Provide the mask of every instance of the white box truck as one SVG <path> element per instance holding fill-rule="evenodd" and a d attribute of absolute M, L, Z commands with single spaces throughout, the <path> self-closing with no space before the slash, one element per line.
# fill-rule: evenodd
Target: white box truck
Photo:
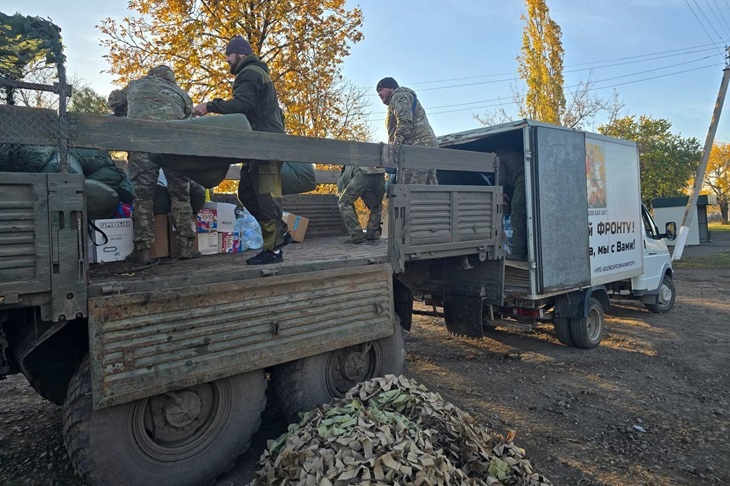
<path fill-rule="evenodd" d="M 421 274 L 429 276 L 411 284 L 420 289 L 431 303 L 443 306 L 446 323 L 452 333 L 477 337 L 506 317 L 529 322 L 537 320 L 553 322 L 557 336 L 562 343 L 588 349 L 598 346 L 604 333 L 604 312 L 609 309 L 611 298 L 640 299 L 652 312 L 668 312 L 674 304 L 675 296 L 670 255 L 664 239 L 675 239 L 676 223 L 668 223 L 662 233 L 641 203 L 638 147 L 634 142 L 528 120 L 442 136 L 439 140 L 441 147 L 459 150 L 519 154 L 525 183 L 527 257 L 520 260 L 511 260 L 507 246 L 505 260 L 451 262 L 451 268 L 430 268 Z M 500 172 L 483 174 L 438 170 L 439 184 L 504 185 L 504 193 L 510 195 L 514 190 Z"/>

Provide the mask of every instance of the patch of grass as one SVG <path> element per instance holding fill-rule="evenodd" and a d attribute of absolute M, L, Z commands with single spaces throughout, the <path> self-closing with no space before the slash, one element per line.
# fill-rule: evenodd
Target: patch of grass
<path fill-rule="evenodd" d="M 673 266 L 676 268 L 730 268 L 730 252 L 724 252 L 711 256 L 683 258 L 682 260 L 673 262 Z"/>
<path fill-rule="evenodd" d="M 720 223 L 709 223 L 708 226 L 709 231 L 714 232 L 730 232 L 730 224 L 728 225 L 724 225 Z"/>

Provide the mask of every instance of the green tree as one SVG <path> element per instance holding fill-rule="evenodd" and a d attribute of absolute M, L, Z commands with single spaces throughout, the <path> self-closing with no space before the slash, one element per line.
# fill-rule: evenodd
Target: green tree
<path fill-rule="evenodd" d="M 640 157 L 641 189 L 642 200 L 648 205 L 653 198 L 678 196 L 684 194 L 698 166 L 701 155 L 700 142 L 695 138 L 685 138 L 678 134 L 671 133 L 671 122 L 665 119 L 657 119 L 643 115 L 638 118 L 634 116 L 628 116 L 614 120 L 612 124 L 598 126 L 598 131 L 605 135 L 635 141 L 638 145 Z"/>
<path fill-rule="evenodd" d="M 726 143 L 715 144 L 712 147 L 703 183 L 716 196 L 720 209 L 722 220 L 722 224 L 730 224 L 728 210 L 730 198 L 730 144 Z"/>
<path fill-rule="evenodd" d="M 358 95 L 357 89 L 345 83 L 341 73 L 341 65 L 352 44 L 361 41 L 362 12 L 359 8 L 347 9 L 344 0 L 307 0 L 296 2 L 277 0 L 243 2 L 230 0 L 130 0 L 129 9 L 140 16 L 127 16 L 121 23 L 107 17 L 99 27 L 104 36 L 101 43 L 109 49 L 108 59 L 120 85 L 143 74 L 155 64 L 169 64 L 175 72 L 180 85 L 197 101 L 230 96 L 231 76 L 224 62 L 223 53 L 227 41 L 238 33 L 249 40 L 255 53 L 268 64 L 285 113 L 288 134 L 349 139 L 363 139 L 369 136 L 364 97 Z"/>
<path fill-rule="evenodd" d="M 592 94 L 593 82 L 590 77 L 564 92 L 563 65 L 564 52 L 561 41 L 561 30 L 557 23 L 550 18 L 548 8 L 544 0 L 526 0 L 527 15 L 520 16 L 524 20 L 522 54 L 517 57 L 519 77 L 525 81 L 526 91 L 512 85 L 512 104 L 517 106 L 517 116 L 558 124 L 570 128 L 582 129 L 587 125 L 592 125 L 598 113 L 607 111 L 609 120 L 614 120 L 624 105 L 615 91 L 610 99 L 605 99 Z M 481 125 L 492 125 L 513 120 L 514 116 L 502 106 L 494 112 L 473 116 Z"/>
<path fill-rule="evenodd" d="M 562 115 L 565 110 L 566 101 L 563 90 L 563 59 L 564 51 L 561 41 L 561 28 L 551 17 L 545 0 L 525 0 L 527 15 L 520 16 L 525 22 L 523 29 L 523 43 L 520 54 L 517 59 L 519 64 L 518 71 L 521 79 L 525 80 L 527 87 L 524 104 L 520 109 L 520 116 L 550 123 L 560 124 Z"/>
<path fill-rule="evenodd" d="M 69 111 L 75 112 L 99 114 L 109 114 L 111 111 L 104 96 L 100 95 L 89 86 L 82 86 L 78 87 L 74 86 L 73 94 L 69 106 Z"/>

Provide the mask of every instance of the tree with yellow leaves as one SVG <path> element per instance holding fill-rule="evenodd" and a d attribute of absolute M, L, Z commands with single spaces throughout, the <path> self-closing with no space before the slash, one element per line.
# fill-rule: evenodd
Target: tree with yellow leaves
<path fill-rule="evenodd" d="M 728 210 L 728 205 L 730 197 L 730 144 L 726 143 L 715 144 L 712 147 L 704 180 L 705 185 L 716 195 L 722 218 L 722 224 L 730 224 Z"/>
<path fill-rule="evenodd" d="M 346 139 L 365 140 L 370 136 L 364 93 L 342 79 L 341 65 L 352 44 L 361 41 L 362 12 L 359 8 L 347 9 L 344 0 L 307 0 L 296 2 L 284 0 L 262 0 L 242 2 L 227 0 L 129 0 L 129 10 L 140 14 L 127 16 L 121 22 L 107 17 L 98 27 L 104 35 L 101 43 L 109 49 L 110 71 L 118 76 L 116 82 L 121 85 L 144 74 L 153 65 L 167 64 L 175 70 L 180 86 L 198 101 L 219 97 L 229 97 L 231 79 L 223 54 L 226 43 L 236 34 L 243 35 L 251 44 L 255 53 L 269 66 L 286 118 L 287 133 L 298 135 Z"/>
<path fill-rule="evenodd" d="M 519 64 L 518 73 L 528 86 L 523 104 L 520 108 L 520 116 L 549 123 L 560 124 L 566 103 L 563 88 L 563 58 L 564 52 L 561 41 L 561 30 L 558 24 L 552 20 L 545 0 L 525 0 L 528 14 L 520 17 L 526 22 L 523 31 L 523 43 L 520 54 L 517 59 Z"/>

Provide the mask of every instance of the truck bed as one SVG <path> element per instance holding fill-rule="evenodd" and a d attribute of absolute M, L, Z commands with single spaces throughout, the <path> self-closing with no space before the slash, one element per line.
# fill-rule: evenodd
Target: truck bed
<path fill-rule="evenodd" d="M 153 289 L 167 289 L 231 281 L 236 281 L 273 276 L 288 275 L 321 270 L 326 270 L 387 262 L 387 239 L 383 238 L 358 245 L 345 244 L 346 236 L 316 238 L 288 245 L 284 250 L 284 263 L 255 266 L 246 265 L 245 260 L 256 254 L 261 250 L 248 250 L 243 253 L 208 255 L 192 260 L 180 260 L 162 259 L 159 264 L 145 267 L 128 261 L 90 265 L 89 274 L 89 298 L 112 293 L 143 291 Z"/>

